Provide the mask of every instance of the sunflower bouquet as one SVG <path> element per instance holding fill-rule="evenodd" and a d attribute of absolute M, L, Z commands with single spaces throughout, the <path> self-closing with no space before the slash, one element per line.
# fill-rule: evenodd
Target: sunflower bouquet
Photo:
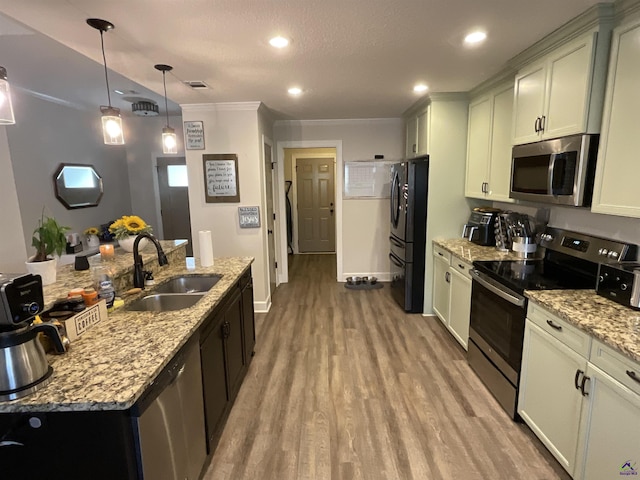
<path fill-rule="evenodd" d="M 96 227 L 90 227 L 86 229 L 85 228 L 84 233 L 86 236 L 95 235 L 97 236 L 100 232 L 100 230 Z"/>
<path fill-rule="evenodd" d="M 111 224 L 109 230 L 118 240 L 126 238 L 132 235 L 137 235 L 143 233 L 151 233 L 153 228 L 138 216 L 134 215 L 128 216 L 125 215 Z"/>

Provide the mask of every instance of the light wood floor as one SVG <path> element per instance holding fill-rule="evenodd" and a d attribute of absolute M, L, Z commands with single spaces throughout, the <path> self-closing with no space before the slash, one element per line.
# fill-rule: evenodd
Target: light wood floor
<path fill-rule="evenodd" d="M 256 354 L 232 411 L 205 478 L 209 480 L 398 479 L 510 479 L 566 479 L 570 478 L 525 425 L 514 422 L 506 415 L 467 365 L 464 352 L 437 319 L 403 312 L 390 298 L 388 284 L 381 290 L 351 291 L 335 281 L 335 255 L 303 255 L 294 257 L 290 269 L 290 283 L 278 286 L 270 313 L 258 316 Z"/>

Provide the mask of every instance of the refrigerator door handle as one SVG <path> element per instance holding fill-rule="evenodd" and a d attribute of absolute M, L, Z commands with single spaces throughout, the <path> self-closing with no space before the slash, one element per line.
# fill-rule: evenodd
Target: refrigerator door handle
<path fill-rule="evenodd" d="M 390 259 L 392 263 L 401 268 L 404 268 L 404 266 L 394 255 L 390 253 L 389 256 Z"/>
<path fill-rule="evenodd" d="M 399 248 L 404 249 L 405 249 L 405 245 L 393 236 L 390 236 L 389 238 L 390 242 Z"/>

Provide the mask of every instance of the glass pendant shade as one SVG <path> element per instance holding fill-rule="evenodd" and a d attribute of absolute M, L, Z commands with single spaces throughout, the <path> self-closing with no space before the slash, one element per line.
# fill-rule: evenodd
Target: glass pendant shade
<path fill-rule="evenodd" d="M 162 132 L 162 136 L 163 154 L 177 154 L 177 136 L 174 129 L 170 127 L 165 127 Z"/>
<path fill-rule="evenodd" d="M 101 106 L 102 118 L 102 123 L 104 143 L 107 145 L 123 145 L 125 142 L 124 138 L 122 120 L 120 116 L 120 111 L 118 108 L 105 106 Z"/>
<path fill-rule="evenodd" d="M 0 66 L 0 125 L 10 125 L 15 124 L 15 120 L 12 105 L 10 91 L 10 86 L 7 80 L 6 68 Z"/>

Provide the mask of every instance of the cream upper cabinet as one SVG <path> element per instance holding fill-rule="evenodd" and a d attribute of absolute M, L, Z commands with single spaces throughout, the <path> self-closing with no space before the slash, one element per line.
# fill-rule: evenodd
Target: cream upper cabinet
<path fill-rule="evenodd" d="M 405 154 L 406 158 L 410 158 L 429 153 L 427 149 L 429 132 L 429 106 L 427 106 L 417 113 L 406 119 L 406 137 Z"/>
<path fill-rule="evenodd" d="M 469 118 L 465 196 L 507 202 L 514 200 L 509 199 L 509 189 L 512 145 L 511 138 L 511 129 L 513 98 L 513 83 L 508 83 L 472 101 L 469 108 Z"/>
<path fill-rule="evenodd" d="M 417 143 L 418 133 L 417 128 L 418 122 L 416 116 L 412 116 L 406 120 L 406 134 L 405 157 L 410 158 L 416 156 L 417 152 Z"/>
<path fill-rule="evenodd" d="M 640 112 L 640 18 L 633 23 L 624 25 L 614 30 L 610 65 L 605 102 L 601 137 L 596 170 L 592 208 L 593 212 L 633 217 L 640 217 L 640 197 L 637 193 L 638 185 L 637 180 L 640 176 L 640 164 L 638 152 L 635 142 L 638 136 L 638 112 Z"/>
<path fill-rule="evenodd" d="M 538 62 L 522 69 L 517 75 L 515 80 L 513 126 L 513 144 L 520 144 L 574 134 L 598 132 L 599 126 L 598 113 L 601 107 L 601 96 L 597 93 L 603 89 L 600 71 L 595 70 L 607 68 L 600 57 L 596 62 L 595 49 L 598 32 L 592 32 L 558 48 Z"/>

